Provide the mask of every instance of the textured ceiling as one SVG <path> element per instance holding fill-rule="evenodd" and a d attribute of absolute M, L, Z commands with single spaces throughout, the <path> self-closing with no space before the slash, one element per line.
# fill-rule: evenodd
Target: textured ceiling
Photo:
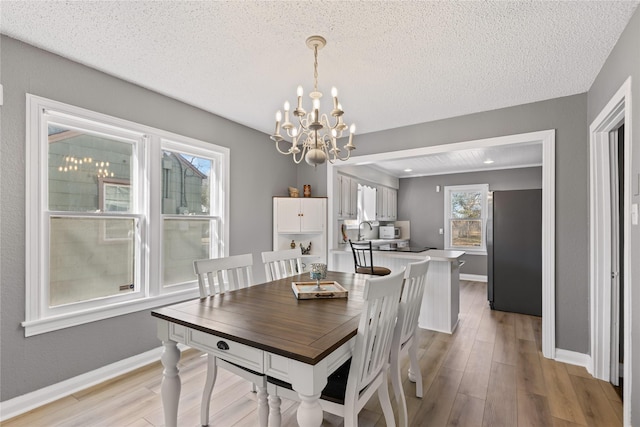
<path fill-rule="evenodd" d="M 517 144 L 449 151 L 440 153 L 381 161 L 367 165 L 399 178 L 405 178 L 419 176 L 437 175 L 469 172 L 542 166 L 542 145 L 538 143 Z"/>
<path fill-rule="evenodd" d="M 266 133 L 273 132 L 274 114 L 287 99 L 294 104 L 296 85 L 302 84 L 308 94 L 313 84 L 313 52 L 304 44 L 307 37 L 318 33 L 327 39 L 327 46 L 319 52 L 319 86 L 327 101 L 331 85 L 338 87 L 347 123 L 356 122 L 359 134 L 586 92 L 640 1 L 454 1 L 432 2 L 420 1 L 384 2 L 332 1 L 145 1 L 0 1 L 0 29 L 2 33 L 188 103 Z"/>

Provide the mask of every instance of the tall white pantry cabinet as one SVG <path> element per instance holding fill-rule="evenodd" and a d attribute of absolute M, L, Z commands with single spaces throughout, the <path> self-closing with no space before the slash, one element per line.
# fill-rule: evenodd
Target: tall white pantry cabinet
<path fill-rule="evenodd" d="M 305 249 L 311 244 L 310 253 L 302 255 L 303 270 L 308 271 L 311 263 L 327 263 L 327 197 L 296 198 L 288 197 L 273 197 L 273 250 L 282 250 L 291 249 L 292 241 L 298 248 L 301 244 Z"/>

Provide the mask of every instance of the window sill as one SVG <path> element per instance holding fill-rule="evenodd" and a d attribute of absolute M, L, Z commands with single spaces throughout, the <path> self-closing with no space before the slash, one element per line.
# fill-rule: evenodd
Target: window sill
<path fill-rule="evenodd" d="M 73 313 L 47 318 L 22 322 L 22 325 L 25 329 L 25 337 L 29 337 L 54 331 L 123 315 L 135 312 L 152 309 L 161 306 L 180 302 L 199 297 L 199 290 L 195 288 L 189 290 L 131 301 L 111 305 L 106 307 L 102 307 L 80 311 Z"/>

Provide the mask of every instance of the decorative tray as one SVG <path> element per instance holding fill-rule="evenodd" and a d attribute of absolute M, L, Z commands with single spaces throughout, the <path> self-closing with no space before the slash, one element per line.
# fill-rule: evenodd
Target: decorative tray
<path fill-rule="evenodd" d="M 338 298 L 348 298 L 348 291 L 337 282 L 333 281 L 320 281 L 321 290 L 317 290 L 317 285 L 316 281 L 310 281 L 306 282 L 292 282 L 292 289 L 297 299 L 315 299 Z"/>

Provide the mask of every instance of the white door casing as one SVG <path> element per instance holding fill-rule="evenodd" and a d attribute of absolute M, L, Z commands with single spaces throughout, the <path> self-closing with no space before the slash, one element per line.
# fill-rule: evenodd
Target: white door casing
<path fill-rule="evenodd" d="M 354 156 L 340 165 L 352 165 L 371 163 L 381 160 L 398 159 L 430 154 L 469 149 L 518 144 L 540 144 L 542 148 L 542 264 L 542 349 L 544 357 L 553 359 L 556 357 L 555 338 L 555 129 L 455 143 L 390 152 L 359 156 Z M 328 162 L 327 167 L 327 192 L 330 213 L 334 212 L 334 189 L 332 184 L 336 178 L 339 167 Z M 337 242 L 335 227 L 329 226 L 328 230 L 329 234 L 329 242 Z M 329 258 L 330 268 L 333 261 Z M 336 218 L 329 218 L 330 223 Z"/>
<path fill-rule="evenodd" d="M 622 196 L 625 202 L 623 217 L 624 242 L 622 255 L 623 263 L 623 276 L 622 291 L 624 295 L 624 361 L 631 361 L 631 303 L 630 250 L 630 217 L 628 208 L 631 204 L 630 176 L 631 172 L 631 77 L 629 77 L 607 104 L 590 126 L 590 270 L 589 274 L 590 292 L 590 315 L 591 361 L 588 370 L 596 378 L 609 381 L 611 372 L 611 324 L 612 320 L 611 291 L 611 206 L 610 183 L 610 133 L 619 128 L 624 122 L 624 183 Z M 623 402 L 631 402 L 631 363 L 625 363 L 623 368 L 625 381 Z M 627 404 L 623 406 L 624 425 L 630 425 L 631 405 Z"/>

